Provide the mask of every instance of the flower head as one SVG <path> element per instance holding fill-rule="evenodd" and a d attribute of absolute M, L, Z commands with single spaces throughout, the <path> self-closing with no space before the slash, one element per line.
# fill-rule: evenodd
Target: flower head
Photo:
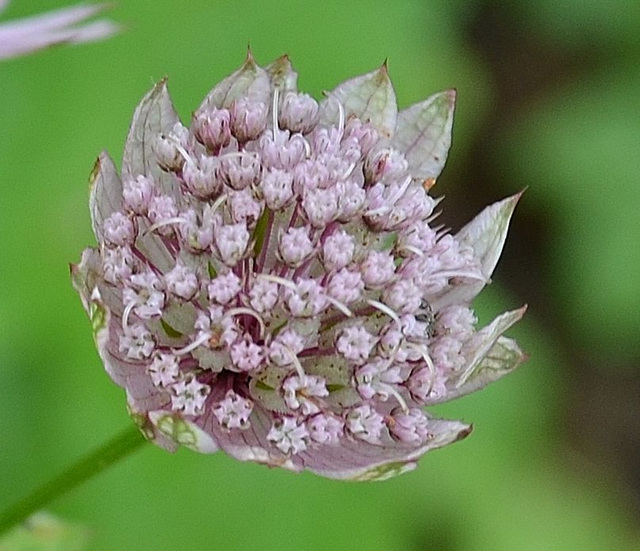
<path fill-rule="evenodd" d="M 366 480 L 386 478 L 411 469 L 422 454 L 465 437 L 472 428 L 461 422 L 434 418 L 422 408 L 469 393 L 513 370 L 525 358 L 515 342 L 501 335 L 523 316 L 524 308 L 503 314 L 479 330 L 470 303 L 488 282 L 500 254 L 518 195 L 490 206 L 455 235 L 433 227 L 435 199 L 427 192 L 444 166 L 449 146 L 455 94 L 446 90 L 399 113 L 386 67 L 342 83 L 320 103 L 296 90 L 296 74 L 285 56 L 263 69 L 249 55 L 242 68 L 218 84 L 195 112 L 190 128 L 180 122 L 162 80 L 137 107 L 126 144 L 121 177 L 106 152 L 99 157 L 92 175 L 91 214 L 98 247 L 85 250 L 80 264 L 72 267 L 74 284 L 92 321 L 98 350 L 111 379 L 126 389 L 129 410 L 149 438 L 169 450 L 180 443 L 206 453 L 220 449 L 237 458 L 295 470 L 307 469 L 326 477 Z"/>
<path fill-rule="evenodd" d="M 118 31 L 118 26 L 109 20 L 102 20 L 86 23 L 87 20 L 105 9 L 104 3 L 95 5 L 80 5 L 55 11 L 13 22 L 0 24 L 0 60 L 20 56 L 55 45 L 64 44 L 75 44 L 100 40 L 110 36 Z M 9 0 L 0 0 L 0 13 L 6 6 Z"/>

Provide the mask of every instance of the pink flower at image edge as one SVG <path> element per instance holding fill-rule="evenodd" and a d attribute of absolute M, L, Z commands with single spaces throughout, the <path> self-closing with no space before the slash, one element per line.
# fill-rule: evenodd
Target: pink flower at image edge
<path fill-rule="evenodd" d="M 63 44 L 77 44 L 104 39 L 118 32 L 119 28 L 116 24 L 109 20 L 104 19 L 86 23 L 86 20 L 108 8 L 104 3 L 96 5 L 80 5 L 50 12 L 15 21 L 7 22 L 0 24 L 0 60 L 16 57 L 34 52 L 51 46 Z M 8 4 L 8 0 L 0 0 L 0 13 Z"/>

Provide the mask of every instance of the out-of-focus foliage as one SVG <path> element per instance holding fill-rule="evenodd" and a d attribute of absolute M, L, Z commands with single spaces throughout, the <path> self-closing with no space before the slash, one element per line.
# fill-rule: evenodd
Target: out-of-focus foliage
<path fill-rule="evenodd" d="M 37 513 L 28 519 L 25 524 L 17 527 L 0 538 L 0 551 L 82 551 L 88 548 L 87 545 L 90 540 L 89 529 L 64 522 L 47 513 Z"/>
<path fill-rule="evenodd" d="M 301 75 L 299 86 L 317 96 L 351 75 L 367 72 L 387 58 L 401 108 L 445 88 L 457 87 L 458 103 L 449 166 L 433 191 L 446 194 L 447 210 L 472 198 L 478 208 L 528 186 L 520 209 L 550 231 L 534 289 L 502 277 L 499 263 L 495 284 L 477 307 L 484 317 L 530 302 L 529 316 L 511 333 L 532 358 L 514 374 L 481 393 L 436 409 L 443 414 L 475 423 L 475 433 L 462 443 L 426 456 L 415 472 L 381 484 L 345 484 L 238 463 L 223 455 L 202 456 L 183 450 L 173 456 L 150 446 L 51 506 L 56 514 L 91 528 L 93 549 L 324 549 L 413 550 L 539 549 L 624 550 L 639 548 L 638 526 L 631 523 L 630 496 L 620 484 L 621 475 L 593 463 L 566 443 L 567 408 L 581 382 L 581 365 L 574 365 L 570 351 L 578 349 L 596 358 L 602 377 L 610 377 L 617 364 L 638 373 L 637 313 L 640 309 L 639 194 L 640 94 L 640 21 L 636 10 L 616 19 L 596 2 L 519 2 L 510 14 L 532 37 L 548 37 L 563 50 L 590 48 L 579 76 L 552 83 L 516 113 L 504 113 L 500 129 L 481 125 L 494 106 L 497 82 L 488 64 L 470 42 L 467 29 L 481 13 L 474 4 L 441 1 L 287 2 L 185 0 L 180 2 L 122 1 L 111 17 L 129 25 L 128 32 L 108 42 L 58 50 L 0 64 L 0 235 L 0 507 L 6 506 L 127 425 L 123 395 L 106 377 L 91 341 L 89 325 L 69 282 L 67 262 L 78 260 L 81 249 L 93 242 L 87 206 L 87 180 L 96 155 L 105 148 L 119 159 L 133 108 L 153 83 L 166 75 L 177 107 L 185 119 L 212 85 L 241 64 L 248 41 L 261 64 L 287 52 Z M 452 179 L 471 158 L 475 141 L 491 142 L 488 160 L 508 185 L 470 190 Z M 17 17 L 65 5 L 64 1 L 15 0 L 5 15 Z M 517 243 L 537 240 L 515 213 L 513 232 L 523 232 Z M 528 258 L 529 249 L 515 250 L 507 241 L 503 262 Z M 552 308 L 564 331 L 556 331 L 546 315 Z M 599 421 L 594 441 L 610 429 Z"/>
<path fill-rule="evenodd" d="M 495 142 L 496 159 L 502 158 L 505 169 L 517 172 L 530 187 L 529 198 L 541 208 L 551 208 L 550 217 L 554 226 L 553 239 L 548 248 L 548 257 L 555 275 L 554 287 L 547 291 L 561 305 L 571 337 L 581 340 L 587 352 L 599 358 L 603 370 L 640 356 L 638 313 L 640 309 L 640 248 L 636 241 L 640 234 L 640 110 L 637 99 L 640 95 L 640 71 L 637 63 L 603 68 L 597 76 L 564 85 L 554 97 L 541 100 L 512 122 L 500 141 Z"/>

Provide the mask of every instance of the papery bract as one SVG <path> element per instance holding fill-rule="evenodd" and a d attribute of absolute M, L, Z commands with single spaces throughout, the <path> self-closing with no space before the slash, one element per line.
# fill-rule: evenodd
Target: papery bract
<path fill-rule="evenodd" d="M 106 152 L 99 157 L 91 177 L 91 217 L 99 247 L 85 250 L 80 264 L 72 267 L 73 281 L 90 316 L 99 353 L 112 380 L 126 389 L 129 411 L 149 439 L 170 450 L 181 444 L 208 454 L 220 449 L 236 458 L 343 479 L 383 479 L 413 468 L 422 454 L 466 437 L 472 428 L 463 422 L 435 419 L 422 408 L 474 391 L 516 368 L 525 358 L 515 342 L 501 335 L 524 314 L 524 308 L 503 314 L 479 330 L 470 303 L 489 281 L 503 245 L 519 194 L 489 207 L 455 235 L 433 228 L 435 200 L 427 193 L 444 166 L 450 142 L 455 94 L 448 90 L 398 113 L 386 66 L 341 84 L 320 103 L 296 91 L 297 76 L 285 56 L 263 70 L 249 54 L 242 68 L 215 87 L 194 114 L 191 129 L 180 123 L 163 80 L 138 105 L 126 142 L 121 179 Z"/>

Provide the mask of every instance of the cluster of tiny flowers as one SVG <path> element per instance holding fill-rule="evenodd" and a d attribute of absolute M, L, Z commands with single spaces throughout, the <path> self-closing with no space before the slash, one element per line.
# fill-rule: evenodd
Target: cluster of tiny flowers
<path fill-rule="evenodd" d="M 177 120 L 157 133 L 149 130 L 140 141 L 133 126 L 126 156 L 143 158 L 140 171 L 122 168 L 121 195 L 93 217 L 99 241 L 96 288 L 110 315 L 102 356 L 115 380 L 127 389 L 131 410 L 141 415 L 157 410 L 189 421 L 219 446 L 238 457 L 298 469 L 306 467 L 327 474 L 332 459 L 349 453 L 376 456 L 367 450 L 401 450 L 388 459 L 412 461 L 412 451 L 443 445 L 442 428 L 421 407 L 445 400 L 478 350 L 476 318 L 466 298 L 454 300 L 456 286 L 483 285 L 488 280 L 474 247 L 433 224 L 437 202 L 427 191 L 433 182 L 415 174 L 406 147 L 400 147 L 381 126 L 350 107 L 350 98 L 330 93 L 322 104 L 291 86 L 292 71 L 285 58 L 264 72 L 249 58 L 244 67 L 212 92 L 186 126 Z M 232 91 L 251 75 L 257 81 L 265 74 L 269 85 L 262 95 L 249 86 L 239 94 Z M 345 459 L 335 470 L 385 463 L 381 461 Z M 447 441 L 454 441 L 469 432 L 461 423 Z M 108 180 L 103 165 L 99 177 Z"/>

